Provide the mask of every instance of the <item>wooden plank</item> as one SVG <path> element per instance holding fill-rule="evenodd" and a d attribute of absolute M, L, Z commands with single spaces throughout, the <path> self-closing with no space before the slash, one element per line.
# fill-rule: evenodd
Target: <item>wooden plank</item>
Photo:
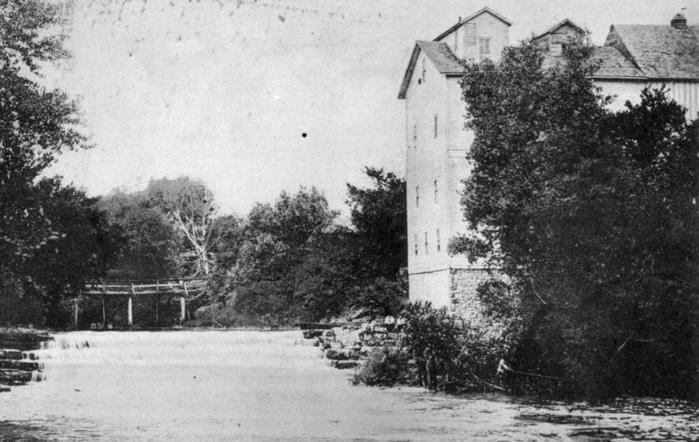
<path fill-rule="evenodd" d="M 185 294 L 184 290 L 166 290 L 156 291 L 150 290 L 152 291 L 137 291 L 133 292 L 127 291 L 109 291 L 105 292 L 101 291 L 87 291 L 83 292 L 84 295 L 89 296 L 99 296 L 103 295 L 110 296 L 133 296 L 138 297 L 138 296 L 165 295 L 174 295 Z"/>

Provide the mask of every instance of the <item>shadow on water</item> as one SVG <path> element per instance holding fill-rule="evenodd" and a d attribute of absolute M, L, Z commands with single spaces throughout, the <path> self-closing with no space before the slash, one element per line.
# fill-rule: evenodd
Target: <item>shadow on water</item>
<path fill-rule="evenodd" d="M 656 398 L 620 398 L 613 401 L 597 404 L 589 404 L 585 402 L 567 403 L 538 403 L 538 409 L 534 412 L 523 412 L 514 419 L 526 422 L 551 424 L 571 427 L 567 432 L 568 437 L 575 441 L 598 442 L 614 440 L 692 441 L 699 441 L 699 408 L 695 405 L 684 401 Z"/>
<path fill-rule="evenodd" d="M 16 422 L 0 421 L 0 440 L 7 441 L 46 441 L 50 435 L 49 430 L 36 425 L 22 423 Z"/>
<path fill-rule="evenodd" d="M 0 441 L 7 442 L 48 442 L 68 440 L 79 441 L 85 441 L 98 439 L 102 434 L 97 431 L 93 431 L 89 429 L 89 425 L 78 425 L 76 429 L 75 421 L 55 420 L 50 427 L 31 421 L 4 421 L 0 420 Z M 61 436 L 57 437 L 57 431 L 60 431 Z"/>

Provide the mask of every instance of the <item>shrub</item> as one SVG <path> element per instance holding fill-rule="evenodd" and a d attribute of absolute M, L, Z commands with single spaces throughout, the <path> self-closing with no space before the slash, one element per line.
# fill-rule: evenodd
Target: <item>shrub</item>
<path fill-rule="evenodd" d="M 370 354 L 368 359 L 365 364 L 354 376 L 352 381 L 354 385 L 361 383 L 371 386 L 392 386 L 398 383 L 410 383 L 410 375 L 408 363 L 409 358 L 406 352 L 388 347 L 375 348 Z"/>
<path fill-rule="evenodd" d="M 365 365 L 354 377 L 354 383 L 388 386 L 398 383 L 420 385 L 435 391 L 457 392 L 469 390 L 500 389 L 494 384 L 497 364 L 507 348 L 500 342 L 485 338 L 483 334 L 472 329 L 459 317 L 449 313 L 446 308 L 434 309 L 430 303 L 418 303 L 406 305 L 404 312 L 406 320 L 403 339 L 403 347 L 399 349 L 384 348 L 378 349 L 371 353 Z"/>

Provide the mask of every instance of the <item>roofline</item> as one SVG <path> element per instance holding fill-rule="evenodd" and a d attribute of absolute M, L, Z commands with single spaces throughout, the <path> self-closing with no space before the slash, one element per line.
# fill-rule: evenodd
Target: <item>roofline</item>
<path fill-rule="evenodd" d="M 587 32 L 582 28 L 567 18 L 565 18 L 565 19 L 553 26 L 548 29 L 542 33 L 534 37 L 535 40 L 540 38 L 550 33 L 551 33 L 561 27 L 565 24 L 568 23 L 574 27 L 578 30 L 584 33 Z"/>
<path fill-rule="evenodd" d="M 593 75 L 590 77 L 594 80 L 611 81 L 617 81 L 615 80 L 624 81 L 651 82 L 666 82 L 670 81 L 677 82 L 684 82 L 699 83 L 699 78 L 685 77 L 651 77 L 629 76 L 622 76 L 612 75 L 608 76 L 604 75 Z"/>
<path fill-rule="evenodd" d="M 404 75 L 398 95 L 398 99 L 405 99 L 408 87 L 417 62 L 417 59 L 421 50 L 418 44 L 416 42 L 410 58 L 408 66 Z"/>
<path fill-rule="evenodd" d="M 513 23 L 501 15 L 487 7 L 485 7 L 480 10 L 470 15 L 465 18 L 459 20 L 458 23 L 452 26 L 448 29 L 435 38 L 434 41 L 439 41 L 451 33 L 459 27 L 465 23 L 484 13 L 489 13 L 500 20 L 504 22 L 507 26 L 511 26 Z"/>

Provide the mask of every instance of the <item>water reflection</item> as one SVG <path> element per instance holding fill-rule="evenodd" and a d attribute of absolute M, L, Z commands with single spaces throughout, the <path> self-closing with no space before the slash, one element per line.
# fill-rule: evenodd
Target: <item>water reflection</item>
<path fill-rule="evenodd" d="M 0 396 L 0 440 L 176 440 L 393 441 L 397 440 L 436 441 L 609 440 L 614 433 L 628 438 L 627 430 L 658 436 L 685 434 L 692 437 L 693 409 L 672 408 L 677 414 L 649 416 L 638 410 L 588 407 L 582 404 L 528 403 L 500 395 L 472 395 L 465 397 L 434 395 L 415 388 L 381 389 L 349 386 L 348 373 L 328 367 L 316 348 L 309 345 L 298 332 L 264 332 L 184 331 L 180 332 L 82 332 L 58 334 L 48 348 L 39 352 L 46 365 L 47 382 L 20 387 Z"/>

